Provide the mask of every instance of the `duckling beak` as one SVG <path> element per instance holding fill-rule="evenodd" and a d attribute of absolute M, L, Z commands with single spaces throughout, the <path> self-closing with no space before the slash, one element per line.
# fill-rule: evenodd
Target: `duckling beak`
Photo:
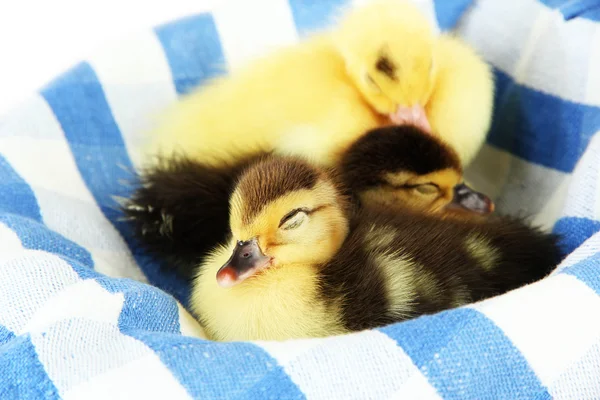
<path fill-rule="evenodd" d="M 428 133 L 431 133 L 431 127 L 424 109 L 423 106 L 417 104 L 411 107 L 403 106 L 399 106 L 396 112 L 392 113 L 390 116 L 391 121 L 395 124 L 400 125 L 413 125 Z"/>
<path fill-rule="evenodd" d="M 449 204 L 452 206 L 457 206 L 472 212 L 480 214 L 489 214 L 494 211 L 495 205 L 491 199 L 483 193 L 477 192 L 464 183 L 462 183 L 454 187 L 454 194 L 453 201 Z"/>
<path fill-rule="evenodd" d="M 219 285 L 226 288 L 231 287 L 241 282 L 249 277 L 266 268 L 270 262 L 270 257 L 263 254 L 258 244 L 256 238 L 245 241 L 238 241 L 236 246 L 230 258 L 219 270 L 216 277 Z"/>

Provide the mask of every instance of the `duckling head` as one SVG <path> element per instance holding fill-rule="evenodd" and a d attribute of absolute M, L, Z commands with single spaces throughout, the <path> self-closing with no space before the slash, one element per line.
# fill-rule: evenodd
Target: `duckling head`
<path fill-rule="evenodd" d="M 436 72 L 434 58 L 435 37 L 429 21 L 412 2 L 404 0 L 381 0 L 369 2 L 366 6 L 352 8 L 343 19 L 334 33 L 334 41 L 346 64 L 347 72 L 366 100 L 378 112 L 389 117 L 394 123 L 401 124 L 408 123 L 418 126 L 427 131 L 431 129 L 425 113 L 425 106 L 433 90 Z"/>
<path fill-rule="evenodd" d="M 235 243 L 230 259 L 217 271 L 217 281 L 221 287 L 230 287 L 251 279 L 259 279 L 263 275 L 273 274 L 291 264 L 304 265 L 316 265 L 326 262 L 339 250 L 348 233 L 347 202 L 333 179 L 324 171 L 318 170 L 299 158 L 271 156 L 258 162 L 247 170 L 241 177 L 230 199 L 230 228 Z"/>
<path fill-rule="evenodd" d="M 411 125 L 403 126 L 389 126 L 375 129 L 368 132 L 353 144 L 344 154 L 340 168 L 343 181 L 362 203 L 383 205 L 389 207 L 408 208 L 433 213 L 440 213 L 448 211 L 455 213 L 471 213 L 483 216 L 494 211 L 494 202 L 485 194 L 477 192 L 464 183 L 461 163 L 455 151 L 438 137 L 430 135 Z"/>

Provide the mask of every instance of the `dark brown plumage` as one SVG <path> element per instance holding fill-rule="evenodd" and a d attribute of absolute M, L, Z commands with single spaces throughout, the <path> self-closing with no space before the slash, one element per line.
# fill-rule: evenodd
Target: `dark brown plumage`
<path fill-rule="evenodd" d="M 359 139 L 344 153 L 340 165 L 340 171 L 345 182 L 354 193 L 358 193 L 364 190 L 387 184 L 383 174 L 409 170 L 419 176 L 446 169 L 452 169 L 461 174 L 462 168 L 459 158 L 452 148 L 439 139 L 423 132 L 419 128 L 409 125 L 402 126 L 389 126 L 372 130 L 368 132 Z"/>
<path fill-rule="evenodd" d="M 493 217 L 475 220 L 445 220 L 408 211 L 404 213 L 366 207 L 358 210 L 353 219 L 350 233 L 342 248 L 329 263 L 323 266 L 320 273 L 323 288 L 322 295 L 329 299 L 344 298 L 342 310 L 343 320 L 349 330 L 359 330 L 376 327 L 426 314 L 433 313 L 498 295 L 543 278 L 562 260 L 557 243 L 558 237 L 528 226 L 524 220 L 506 217 Z M 414 289 L 414 297 L 405 315 L 394 315 L 389 312 L 390 299 L 399 294 L 390 293 L 386 286 L 387 277 L 383 274 L 382 263 L 394 263 L 393 258 L 382 256 L 393 254 L 399 255 L 407 261 L 396 264 L 395 269 L 402 265 L 415 270 L 407 274 L 399 270 L 395 271 L 402 276 L 406 275 L 405 290 Z M 385 239 L 372 237 L 369 233 L 373 228 L 380 235 L 391 234 Z M 477 253 L 477 241 L 491 253 L 485 254 L 482 247 Z"/>
<path fill-rule="evenodd" d="M 170 158 L 164 157 L 140 173 L 139 184 L 128 202 L 121 207 L 126 218 L 133 227 L 136 239 L 146 250 L 163 261 L 166 268 L 173 270 L 186 279 L 192 279 L 196 267 L 206 253 L 216 245 L 227 240 L 229 232 L 229 198 L 240 174 L 247 167 L 265 155 L 258 155 L 242 159 L 236 164 L 217 167 L 212 167 L 180 155 L 174 155 Z"/>
<path fill-rule="evenodd" d="M 287 162 L 275 163 L 272 168 L 267 169 L 255 168 L 250 168 L 239 182 L 238 187 L 240 194 L 245 198 L 242 223 L 249 223 L 266 205 L 285 194 L 289 192 L 305 189 L 312 189 L 317 182 L 320 174 L 313 168 L 308 167 L 306 162 L 296 158 L 289 158 Z M 271 182 L 275 177 L 284 177 L 277 180 L 278 185 L 260 184 L 263 182 Z"/>
<path fill-rule="evenodd" d="M 299 190 L 280 191 L 280 196 L 263 205 L 264 211 L 245 224 L 243 213 L 232 213 L 230 222 L 234 235 L 225 246 L 220 246 L 200 266 L 192 287 L 190 305 L 208 333 L 217 340 L 271 340 L 330 335 L 377 327 L 460 306 L 498 295 L 545 277 L 561 260 L 556 236 L 531 227 L 523 220 L 497 216 L 471 219 L 448 219 L 404 209 L 364 205 L 348 213 L 343 185 L 324 171 L 298 159 L 274 156 L 251 166 L 239 181 L 269 187 L 274 192 L 281 186 L 294 187 L 286 182 L 295 178 L 294 171 L 299 171 L 299 182 L 304 182 L 305 169 L 313 169 L 319 180 L 311 190 L 298 183 Z M 309 203 L 310 216 L 300 218 L 292 230 L 282 229 L 281 218 Z M 242 210 L 246 199 L 238 186 L 230 200 L 232 210 Z M 223 268 L 237 270 L 223 285 L 218 279 Z M 293 168 L 282 168 L 287 161 Z"/>

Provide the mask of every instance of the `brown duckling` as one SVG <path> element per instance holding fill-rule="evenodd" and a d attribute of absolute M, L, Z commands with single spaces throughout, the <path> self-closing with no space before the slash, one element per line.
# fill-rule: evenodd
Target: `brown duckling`
<path fill-rule="evenodd" d="M 407 125 L 403 126 L 388 126 L 371 130 L 352 144 L 344 154 L 338 167 L 345 184 L 356 197 L 365 204 L 377 204 L 392 207 L 412 208 L 416 210 L 443 215 L 461 216 L 472 213 L 486 215 L 493 212 L 494 204 L 490 198 L 484 194 L 476 191 L 464 183 L 462 164 L 455 150 L 438 136 L 431 135 L 416 126 Z"/>
<path fill-rule="evenodd" d="M 232 236 L 228 243 L 217 247 L 198 268 L 193 283 L 190 306 L 211 339 L 223 341 L 240 340 L 283 340 L 292 338 L 321 337 L 372 328 L 463 305 L 503 293 L 542 278 L 561 260 L 555 236 L 543 233 L 518 220 L 493 216 L 475 220 L 443 219 L 413 211 L 370 206 L 353 209 L 344 194 L 345 188 L 331 172 L 319 169 L 299 158 L 273 156 L 255 163 L 243 173 L 230 199 L 230 227 Z"/>

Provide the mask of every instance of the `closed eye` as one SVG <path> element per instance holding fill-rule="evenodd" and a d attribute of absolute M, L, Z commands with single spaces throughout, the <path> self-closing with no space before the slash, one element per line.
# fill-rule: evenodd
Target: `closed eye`
<path fill-rule="evenodd" d="M 381 89 L 373 79 L 370 75 L 367 74 L 365 77 L 365 78 L 369 84 L 370 84 L 376 89 L 381 92 Z"/>
<path fill-rule="evenodd" d="M 406 185 L 405 184 L 404 188 L 413 189 L 417 190 L 419 193 L 424 194 L 434 194 L 439 192 L 439 186 L 435 184 L 431 183 L 425 183 L 427 184 Z"/>
<path fill-rule="evenodd" d="M 432 194 L 436 193 L 440 190 L 438 185 L 433 183 L 416 184 L 394 185 L 384 180 L 384 185 L 385 185 L 397 190 L 401 190 L 414 189 L 418 191 L 423 194 Z"/>
<path fill-rule="evenodd" d="M 298 208 L 293 210 L 288 213 L 280 220 L 279 227 L 280 227 L 287 222 L 297 215 L 297 214 L 303 212 L 301 213 L 309 214 L 310 210 L 306 208 Z"/>

